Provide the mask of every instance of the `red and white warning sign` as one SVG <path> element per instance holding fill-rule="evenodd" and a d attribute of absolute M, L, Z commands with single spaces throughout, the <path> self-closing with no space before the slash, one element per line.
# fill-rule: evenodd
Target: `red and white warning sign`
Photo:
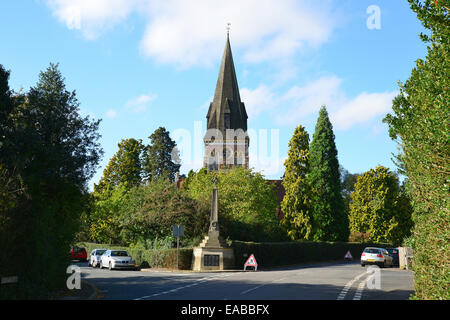
<path fill-rule="evenodd" d="M 254 267 L 256 272 L 257 268 L 258 265 L 255 258 L 253 254 L 251 254 L 249 258 L 247 260 L 244 265 L 244 270 L 246 270 L 246 267 Z"/>
<path fill-rule="evenodd" d="M 351 251 L 347 251 L 347 252 L 344 257 L 345 260 L 352 260 L 353 258 L 350 252 Z"/>

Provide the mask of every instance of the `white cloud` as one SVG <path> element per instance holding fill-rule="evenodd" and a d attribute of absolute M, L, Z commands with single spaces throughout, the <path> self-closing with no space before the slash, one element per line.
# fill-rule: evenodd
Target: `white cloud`
<path fill-rule="evenodd" d="M 322 105 L 326 105 L 330 115 L 330 119 L 335 129 L 342 130 L 346 130 L 357 124 L 361 124 L 366 123 L 375 118 L 386 114 L 391 110 L 392 100 L 399 93 L 395 91 L 393 92 L 371 93 L 364 92 L 354 97 L 348 97 L 345 91 L 342 87 L 342 80 L 336 76 L 332 75 L 322 77 L 303 86 L 293 86 L 285 92 L 277 92 L 266 86 L 262 85 L 253 90 L 245 88 L 241 90 L 241 97 L 246 106 L 248 113 L 256 116 L 263 111 L 269 112 L 274 118 L 277 125 L 295 125 L 304 121 L 310 116 L 317 113 Z"/>
<path fill-rule="evenodd" d="M 334 75 L 331 76 L 324 76 L 304 86 L 295 86 L 288 90 L 281 98 L 281 99 L 286 106 L 290 106 L 288 112 L 282 113 L 277 116 L 277 123 L 282 124 L 291 124 L 313 113 L 317 112 L 323 104 L 332 107 L 341 103 L 344 99 L 340 86 L 341 86 L 342 80 Z"/>
<path fill-rule="evenodd" d="M 110 109 L 106 112 L 105 116 L 106 114 L 106 117 L 112 119 L 117 117 L 117 112 L 115 110 L 111 109 Z"/>
<path fill-rule="evenodd" d="M 374 93 L 370 93 L 364 92 L 360 94 L 355 98 L 349 100 L 339 107 L 340 108 L 330 115 L 331 120 L 335 128 L 345 130 L 356 124 L 360 124 L 365 123 L 372 119 L 386 114 L 391 111 L 392 101 L 399 92 L 395 91 L 394 92 Z"/>
<path fill-rule="evenodd" d="M 236 0 L 222 1 L 200 0 L 194 2 L 183 0 L 170 0 L 163 3 L 150 2 L 150 18 L 141 45 L 142 53 L 164 63 L 174 63 L 183 67 L 199 64 L 206 64 L 215 62 L 223 49 L 225 27 L 227 23 L 231 23 L 231 37 L 234 49 L 243 49 L 245 60 L 252 62 L 258 62 L 281 59 L 292 56 L 298 50 L 306 46 L 316 46 L 325 42 L 329 37 L 335 24 L 335 20 L 327 4 L 312 5 L 312 1 L 300 1 L 288 0 L 275 3 L 270 0 Z"/>
<path fill-rule="evenodd" d="M 233 0 L 223 1 L 201 0 L 162 0 L 46 0 L 47 4 L 55 16 L 70 29 L 80 30 L 86 39 L 94 39 L 116 25 L 123 22 L 133 13 L 137 13 L 145 19 L 146 25 L 140 45 L 142 54 L 163 63 L 172 63 L 184 68 L 194 65 L 208 65 L 216 62 L 223 49 L 226 23 L 231 23 L 231 37 L 234 49 L 238 50 L 242 49 L 244 59 L 250 62 L 277 61 L 290 58 L 300 50 L 310 47 L 317 47 L 327 41 L 336 25 L 336 18 L 329 0 L 324 2 L 287 0 L 276 2 L 269 0 Z"/>
<path fill-rule="evenodd" d="M 147 94 L 144 94 L 130 100 L 126 103 L 126 107 L 136 113 L 143 112 L 147 109 L 148 104 L 153 101 L 157 98 L 157 94 L 151 93 Z"/>
<path fill-rule="evenodd" d="M 65 24 L 70 30 L 80 30 L 85 38 L 91 40 L 95 39 L 103 33 L 111 28 L 118 23 L 124 21 L 132 11 L 136 9 L 141 0 L 54 0 L 46 0 L 48 6 L 52 11 L 53 15 L 61 22 Z"/>

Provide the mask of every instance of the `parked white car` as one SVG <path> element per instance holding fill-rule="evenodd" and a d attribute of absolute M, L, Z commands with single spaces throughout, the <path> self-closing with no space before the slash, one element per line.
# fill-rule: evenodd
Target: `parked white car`
<path fill-rule="evenodd" d="M 100 263 L 100 268 L 109 268 L 109 270 L 123 268 L 135 268 L 135 262 L 126 250 L 108 250 L 101 256 Z"/>
<path fill-rule="evenodd" d="M 371 247 L 366 247 L 361 255 L 361 266 L 364 266 L 363 267 L 367 264 L 375 264 L 381 267 L 384 267 L 388 265 L 392 267 L 394 263 L 393 258 L 388 252 L 386 249 L 380 248 Z"/>
<path fill-rule="evenodd" d="M 105 249 L 93 249 L 88 259 L 88 265 L 95 268 L 99 266 L 101 257 L 107 250 Z"/>

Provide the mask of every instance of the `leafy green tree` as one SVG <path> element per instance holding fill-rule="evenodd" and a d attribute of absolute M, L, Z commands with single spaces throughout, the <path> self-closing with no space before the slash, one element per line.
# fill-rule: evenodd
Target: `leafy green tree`
<path fill-rule="evenodd" d="M 387 115 L 384 120 L 389 126 L 390 137 L 398 142 L 400 151 L 396 161 L 402 173 L 408 177 L 407 190 L 413 202 L 414 212 L 413 217 L 415 225 L 411 242 L 415 251 L 413 263 L 414 267 L 416 297 L 420 299 L 450 299 L 449 289 L 450 283 L 448 257 L 450 253 L 449 174 L 450 170 L 449 161 L 450 156 L 449 135 L 449 100 L 450 41 L 449 0 L 430 1 L 408 0 L 411 8 L 423 25 L 430 33 L 421 35 L 422 40 L 428 43 L 426 60 L 418 59 L 409 79 L 404 83 L 399 83 L 401 93 L 393 100 L 392 113 Z"/>
<path fill-rule="evenodd" d="M 309 159 L 310 171 L 308 175 L 308 183 L 312 189 L 312 199 L 311 214 L 313 218 L 312 229 L 312 239 L 316 241 L 324 240 L 331 241 L 347 241 L 349 233 L 348 228 L 348 217 L 346 214 L 341 191 L 340 173 L 334 134 L 325 106 L 321 107 L 312 141 L 309 150 Z"/>
<path fill-rule="evenodd" d="M 180 164 L 173 161 L 173 155 L 177 156 L 178 155 L 175 142 L 171 139 L 168 131 L 164 127 L 160 127 L 149 137 L 150 143 L 146 148 L 144 154 L 143 166 L 145 178 L 152 180 L 160 178 L 166 178 L 174 182 L 176 172 L 179 172 Z"/>
<path fill-rule="evenodd" d="M 311 199 L 310 189 L 306 179 L 309 169 L 309 136 L 303 126 L 297 126 L 289 143 L 288 157 L 284 163 L 285 167 L 284 177 L 282 182 L 286 192 L 282 202 L 281 207 L 284 216 L 282 221 L 282 225 L 291 239 L 296 240 L 301 239 L 310 240 L 312 225 L 312 219 L 310 215 Z"/>
<path fill-rule="evenodd" d="M 406 197 L 400 193 L 400 189 L 397 176 L 390 172 L 388 168 L 380 166 L 362 174 L 357 180 L 355 187 L 355 191 L 351 194 L 351 198 L 349 219 L 351 232 L 365 233 L 369 233 L 368 241 L 392 243 L 396 245 L 400 245 L 403 239 L 409 235 L 412 225 L 411 215 L 412 209 Z"/>
<path fill-rule="evenodd" d="M 347 216 L 350 210 L 349 208 L 351 200 L 351 195 L 355 190 L 355 186 L 357 179 L 360 175 L 359 173 L 353 174 L 351 173 L 347 170 L 341 166 L 340 167 L 341 178 L 342 190 L 342 195 L 344 203 L 345 210 L 347 214 Z"/>
<path fill-rule="evenodd" d="M 98 131 L 99 122 L 79 115 L 79 106 L 75 92 L 66 91 L 64 80 L 57 65 L 50 64 L 49 68 L 40 74 L 38 83 L 24 95 L 18 95 L 13 98 L 13 105 L 2 110 L 3 123 L 2 130 L 8 140 L 1 145 L 0 168 L 13 180 L 15 185 L 21 188 L 20 194 L 2 214 L 8 222 L 7 229 L 2 229 L 1 236 L 8 239 L 1 253 L 0 273 L 18 275 L 21 282 L 13 297 L 20 298 L 45 297 L 53 291 L 62 287 L 66 276 L 66 268 L 69 263 L 67 253 L 77 231 L 80 215 L 83 210 L 88 181 L 93 176 L 102 153 L 98 143 L 99 136 Z"/>
<path fill-rule="evenodd" d="M 119 149 L 110 160 L 108 165 L 105 169 L 98 185 L 94 185 L 94 191 L 97 193 L 107 193 L 120 184 L 122 184 L 130 188 L 139 185 L 142 181 L 142 155 L 144 150 L 144 146 L 141 140 L 131 139 L 122 139 L 118 146 Z"/>
<path fill-rule="evenodd" d="M 357 179 L 361 174 L 356 173 L 354 174 L 351 173 L 347 170 L 341 166 L 340 168 L 341 176 L 342 190 L 342 194 L 344 198 L 349 197 L 351 193 L 355 191 L 355 186 Z"/>
<path fill-rule="evenodd" d="M 219 181 L 217 185 L 219 197 L 219 225 L 221 233 L 224 238 L 228 237 L 234 240 L 253 241 L 269 241 L 282 240 L 285 238 L 276 215 L 276 210 L 278 203 L 273 186 L 268 183 L 261 174 L 240 167 L 236 167 L 226 171 L 208 171 L 202 169 L 194 175 L 189 183 L 189 188 L 186 192 L 192 197 L 197 200 L 207 204 L 210 209 L 213 184 L 212 180 L 214 176 L 218 177 Z"/>
<path fill-rule="evenodd" d="M 183 183 L 183 188 L 184 190 L 188 190 L 189 188 L 190 181 L 192 181 L 192 180 L 196 174 L 196 172 L 195 171 L 191 169 L 188 173 L 187 177 L 186 178 Z M 205 167 L 199 170 L 203 170 L 206 171 Z"/>
<path fill-rule="evenodd" d="M 185 228 L 185 239 L 194 238 L 206 232 L 209 226 L 209 207 L 195 200 L 186 193 L 181 190 L 173 183 L 166 179 L 158 179 L 153 181 L 145 186 L 131 190 L 127 197 L 127 206 L 122 212 L 122 221 L 128 220 L 124 227 L 123 235 L 130 242 L 136 243 L 140 239 L 149 239 L 162 238 L 172 235 L 172 225 L 183 225 Z"/>
<path fill-rule="evenodd" d="M 136 186 L 130 189 L 122 184 L 113 189 L 108 197 L 97 197 L 91 216 L 92 222 L 90 230 L 91 238 L 98 242 L 128 245 L 165 238 L 171 235 L 173 225 L 179 224 L 185 226 L 185 238 L 189 239 L 197 237 L 206 232 L 209 225 L 209 207 L 204 204 L 193 199 L 174 184 L 166 179 L 157 179 L 146 185 Z"/>
<path fill-rule="evenodd" d="M 122 184 L 120 184 L 109 191 L 108 194 L 99 194 L 93 197 L 94 201 L 90 213 L 90 218 L 89 237 L 93 240 L 100 243 L 119 244 L 125 244 L 120 235 L 122 222 L 120 216 L 126 203 L 129 186 Z"/>

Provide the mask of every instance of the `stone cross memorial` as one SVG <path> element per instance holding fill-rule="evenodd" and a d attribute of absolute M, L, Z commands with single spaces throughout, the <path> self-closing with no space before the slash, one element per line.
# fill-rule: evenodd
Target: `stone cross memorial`
<path fill-rule="evenodd" d="M 211 207 L 210 225 L 207 236 L 203 240 L 199 247 L 195 247 L 193 251 L 193 270 L 199 271 L 204 270 L 221 270 L 233 268 L 234 264 L 234 253 L 233 249 L 228 247 L 225 241 L 220 237 L 218 213 L 218 201 L 217 178 L 215 177 L 213 181 L 214 185 L 212 192 Z"/>

